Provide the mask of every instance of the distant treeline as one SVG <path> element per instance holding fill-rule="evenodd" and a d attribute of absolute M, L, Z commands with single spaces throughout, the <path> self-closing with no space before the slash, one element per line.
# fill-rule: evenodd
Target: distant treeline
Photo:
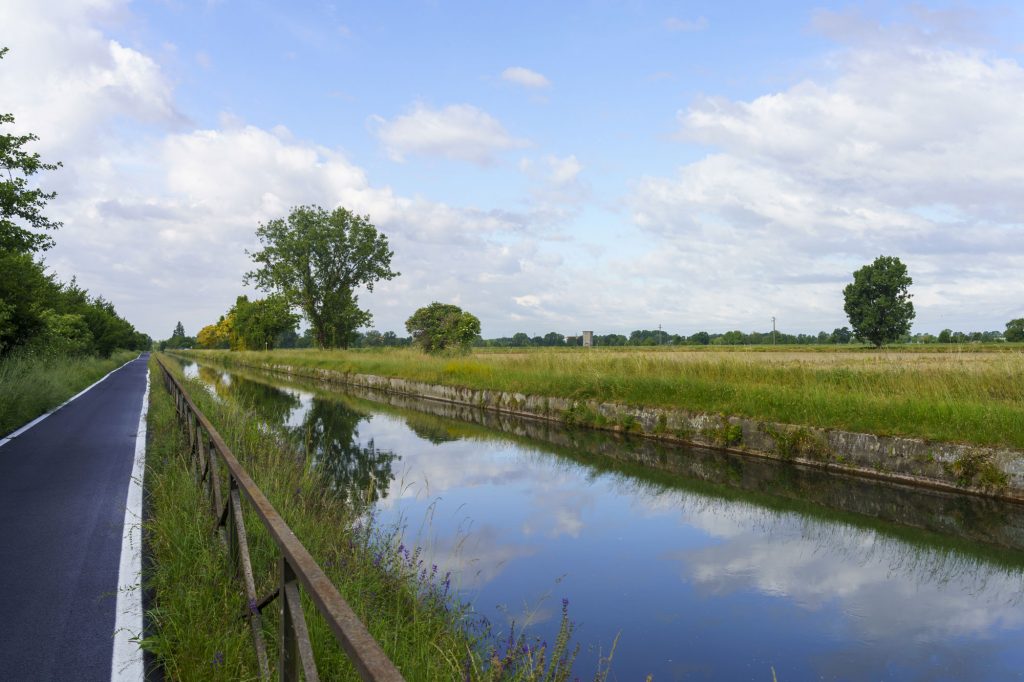
<path fill-rule="evenodd" d="M 701 331 L 688 335 L 676 334 L 661 330 L 633 330 L 629 336 L 621 334 L 594 334 L 594 346 L 725 345 L 769 345 L 773 344 L 798 345 L 846 344 L 859 342 L 848 327 L 840 327 L 830 332 L 822 331 L 817 334 L 789 334 L 781 331 L 753 332 L 748 333 L 737 330 L 720 333 Z M 542 336 L 532 336 L 521 332 L 509 337 L 489 339 L 479 339 L 476 345 L 482 347 L 523 347 L 536 346 L 549 347 L 583 345 L 583 337 L 551 332 Z M 998 331 L 976 332 L 955 332 L 947 329 L 936 335 L 925 333 L 903 336 L 898 343 L 944 343 L 997 342 L 1006 340 L 1003 333 Z"/>
<path fill-rule="evenodd" d="M 790 334 L 778 331 L 773 335 L 772 331 L 747 333 L 737 330 L 721 333 L 699 332 L 689 335 L 674 334 L 661 330 L 634 330 L 628 336 L 621 334 L 594 334 L 594 346 L 656 346 L 759 345 L 814 345 L 847 344 L 859 342 L 848 327 L 840 327 L 830 332 L 822 331 L 817 334 Z M 582 336 L 564 335 L 557 332 L 550 332 L 542 336 L 531 336 L 523 331 L 510 336 L 487 339 L 478 337 L 474 343 L 475 347 L 553 347 L 580 346 L 583 342 Z M 1013 339 L 999 331 L 963 332 L 946 329 L 937 334 L 921 333 L 903 336 L 898 342 L 909 344 L 999 342 Z M 392 331 L 369 330 L 365 332 L 356 332 L 351 343 L 352 348 L 405 347 L 412 344 L 411 337 L 398 335 Z M 311 348 L 316 346 L 312 331 L 307 329 L 302 335 L 291 329 L 277 335 L 270 348 Z M 161 343 L 165 347 L 195 347 L 195 339 L 181 334 Z M 227 341 L 218 346 L 205 346 L 229 348 Z"/>

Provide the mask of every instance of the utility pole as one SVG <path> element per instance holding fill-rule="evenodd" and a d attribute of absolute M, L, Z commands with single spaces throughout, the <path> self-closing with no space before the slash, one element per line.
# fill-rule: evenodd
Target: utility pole
<path fill-rule="evenodd" d="M 663 324 L 659 323 L 658 330 L 659 330 L 658 339 L 658 343 L 657 345 L 661 346 L 662 334 L 662 325 Z"/>
<path fill-rule="evenodd" d="M 775 316 L 772 316 L 772 322 L 773 326 L 772 335 L 773 347 L 776 343 L 776 320 Z"/>

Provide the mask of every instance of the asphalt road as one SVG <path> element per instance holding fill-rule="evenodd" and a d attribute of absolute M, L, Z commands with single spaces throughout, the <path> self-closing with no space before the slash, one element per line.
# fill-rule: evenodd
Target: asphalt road
<path fill-rule="evenodd" d="M 146 355 L 130 362 L 44 420 L 0 447 L 0 680 L 24 681 L 41 680 L 110 681 L 117 583 L 127 494 L 135 451 L 135 438 L 146 381 Z"/>

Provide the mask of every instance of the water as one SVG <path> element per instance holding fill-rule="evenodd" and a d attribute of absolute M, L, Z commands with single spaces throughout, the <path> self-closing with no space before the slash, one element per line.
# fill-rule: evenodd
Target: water
<path fill-rule="evenodd" d="M 513 620 L 539 638 L 553 642 L 565 598 L 582 646 L 575 670 L 586 680 L 618 635 L 612 680 L 757 680 L 829 680 L 1007 680 L 1024 678 L 1024 511 L 1020 507 L 837 476 L 699 449 L 683 449 L 493 415 L 476 410 L 358 390 L 327 389 L 260 374 L 230 372 L 189 364 L 185 372 L 206 382 L 218 395 L 250 405 L 265 421 L 301 434 L 339 491 L 373 491 L 379 522 L 404 524 L 406 543 L 423 545 L 441 573 L 452 570 L 461 595 L 502 630 Z"/>

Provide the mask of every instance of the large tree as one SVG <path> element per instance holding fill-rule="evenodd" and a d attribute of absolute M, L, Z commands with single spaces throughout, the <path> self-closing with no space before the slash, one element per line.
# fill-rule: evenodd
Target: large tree
<path fill-rule="evenodd" d="M 853 273 L 854 281 L 844 288 L 844 308 L 857 338 L 868 341 L 878 347 L 887 342 L 893 341 L 909 333 L 915 313 L 908 287 L 914 282 L 907 272 L 907 268 L 897 257 L 879 256 L 870 264 L 866 265 Z"/>
<path fill-rule="evenodd" d="M 454 305 L 435 302 L 416 310 L 406 323 L 406 327 L 412 336 L 414 342 L 428 352 L 435 352 L 447 350 L 455 350 L 468 351 L 473 341 L 480 333 L 481 329 L 479 318 Z"/>
<path fill-rule="evenodd" d="M 300 309 L 310 324 L 319 347 L 343 346 L 347 348 L 359 327 L 368 325 L 373 317 L 369 312 L 358 307 L 357 289 L 361 286 L 372 292 L 375 282 L 395 278 L 399 273 L 391 270 L 392 253 L 385 235 L 378 232 L 367 216 L 360 216 L 340 207 L 332 211 L 316 206 L 303 206 L 293 209 L 287 218 L 272 220 L 259 226 L 257 234 L 263 248 L 250 256 L 259 267 L 245 275 L 245 281 L 265 291 L 279 292 L 290 306 Z"/>

